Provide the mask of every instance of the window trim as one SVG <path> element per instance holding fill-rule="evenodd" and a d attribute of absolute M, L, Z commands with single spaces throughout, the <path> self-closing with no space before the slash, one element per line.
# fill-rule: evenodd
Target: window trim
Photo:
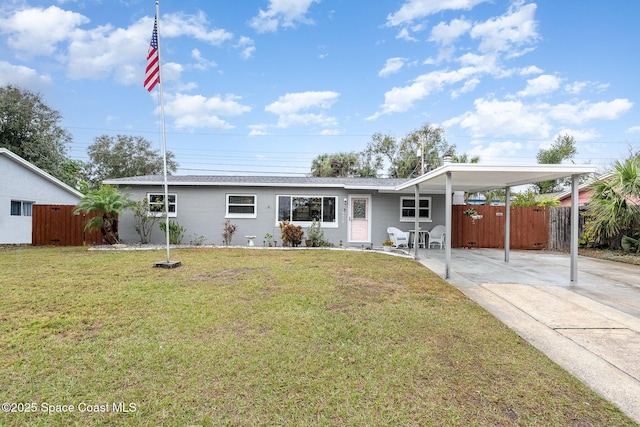
<path fill-rule="evenodd" d="M 162 197 L 163 202 L 162 206 L 164 209 L 164 198 L 165 194 L 156 192 L 148 192 L 146 195 L 147 202 L 147 206 L 149 211 L 149 216 L 163 217 L 165 216 L 163 212 L 158 212 L 151 209 L 152 204 L 151 200 L 151 196 L 158 196 Z M 168 217 L 173 218 L 177 217 L 177 193 L 168 193 L 169 199 L 169 210 Z M 174 212 L 171 212 L 171 206 L 174 205 Z M 171 200 L 172 195 L 175 201 L 172 203 Z"/>
<path fill-rule="evenodd" d="M 13 200 L 12 198 L 10 205 L 10 216 L 15 217 L 29 217 L 33 216 L 33 206 L 35 203 L 34 201 L 20 200 Z M 14 204 L 19 204 L 19 213 L 15 214 L 13 212 L 13 208 Z M 29 211 L 27 214 L 26 210 L 27 206 Z"/>
<path fill-rule="evenodd" d="M 323 210 L 324 208 L 324 199 L 335 199 L 335 204 L 334 221 L 330 222 L 326 222 L 322 219 L 324 212 L 321 212 L 320 219 L 320 228 L 339 228 L 339 215 L 338 208 L 339 196 L 335 195 L 322 195 L 292 194 L 275 194 L 276 201 L 275 203 L 276 207 L 275 211 L 276 219 L 276 226 L 278 226 L 281 221 L 279 217 L 280 209 L 280 197 L 290 197 L 289 213 L 290 217 L 288 221 L 292 224 L 305 228 L 310 226 L 313 221 L 295 221 L 291 220 L 293 209 L 293 198 L 318 198 L 322 199 L 321 204 Z"/>
<path fill-rule="evenodd" d="M 415 223 L 415 216 L 403 216 L 403 212 L 404 206 L 403 204 L 404 200 L 410 200 L 415 201 L 415 197 L 406 196 L 402 196 L 400 199 L 399 210 L 400 222 L 411 222 Z M 428 209 L 429 215 L 426 217 L 419 217 L 419 222 L 432 222 L 431 216 L 433 208 L 432 201 L 432 197 L 428 196 L 420 197 L 419 198 L 419 203 L 424 200 L 428 201 L 429 206 Z M 420 207 L 418 205 L 418 212 L 420 211 Z M 415 207 L 413 208 L 406 208 L 409 209 L 416 209 Z"/>
<path fill-rule="evenodd" d="M 253 193 L 225 193 L 225 218 L 248 218 L 253 219 L 257 218 L 258 204 L 258 199 L 257 194 Z M 253 213 L 235 213 L 229 212 L 229 206 L 251 206 L 255 209 Z M 253 197 L 253 204 L 230 204 L 230 198 L 234 196 L 245 197 Z"/>

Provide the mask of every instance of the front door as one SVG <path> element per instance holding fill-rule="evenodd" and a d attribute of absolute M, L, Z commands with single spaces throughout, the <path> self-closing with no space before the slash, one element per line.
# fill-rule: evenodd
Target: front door
<path fill-rule="evenodd" d="M 367 243 L 371 242 L 371 223 L 370 218 L 371 198 L 367 195 L 353 195 L 349 197 L 349 242 L 356 242 Z"/>

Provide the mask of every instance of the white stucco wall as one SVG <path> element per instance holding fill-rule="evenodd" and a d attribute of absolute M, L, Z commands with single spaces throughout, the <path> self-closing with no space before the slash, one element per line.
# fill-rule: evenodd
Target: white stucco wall
<path fill-rule="evenodd" d="M 11 216 L 11 201 L 26 201 L 35 204 L 58 204 L 75 205 L 81 198 L 68 188 L 59 185 L 53 177 L 41 171 L 38 172 L 16 160 L 12 156 L 0 153 L 0 244 L 30 244 L 32 240 L 32 216 Z"/>

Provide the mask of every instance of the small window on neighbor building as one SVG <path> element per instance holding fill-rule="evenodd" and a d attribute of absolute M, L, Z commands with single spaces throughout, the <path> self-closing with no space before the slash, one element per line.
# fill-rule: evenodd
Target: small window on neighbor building
<path fill-rule="evenodd" d="M 32 216 L 32 208 L 33 202 L 22 201 L 18 201 L 12 200 L 11 203 L 11 216 Z"/>

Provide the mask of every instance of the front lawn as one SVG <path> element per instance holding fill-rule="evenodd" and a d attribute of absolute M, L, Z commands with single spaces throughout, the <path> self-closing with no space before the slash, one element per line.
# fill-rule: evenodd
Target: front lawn
<path fill-rule="evenodd" d="M 371 425 L 455 425 L 630 426 L 634 423 L 454 288 L 413 260 L 376 253 L 334 250 L 182 249 L 172 251 L 172 257 L 184 264 L 173 270 L 151 268 L 153 263 L 164 259 L 165 251 L 88 251 L 84 248 L 23 248 L 0 251 L 0 328 L 0 401 L 15 403 L 12 409 L 37 412 L 0 414 L 0 425 L 126 425 L 130 426 L 245 425 Z"/>

